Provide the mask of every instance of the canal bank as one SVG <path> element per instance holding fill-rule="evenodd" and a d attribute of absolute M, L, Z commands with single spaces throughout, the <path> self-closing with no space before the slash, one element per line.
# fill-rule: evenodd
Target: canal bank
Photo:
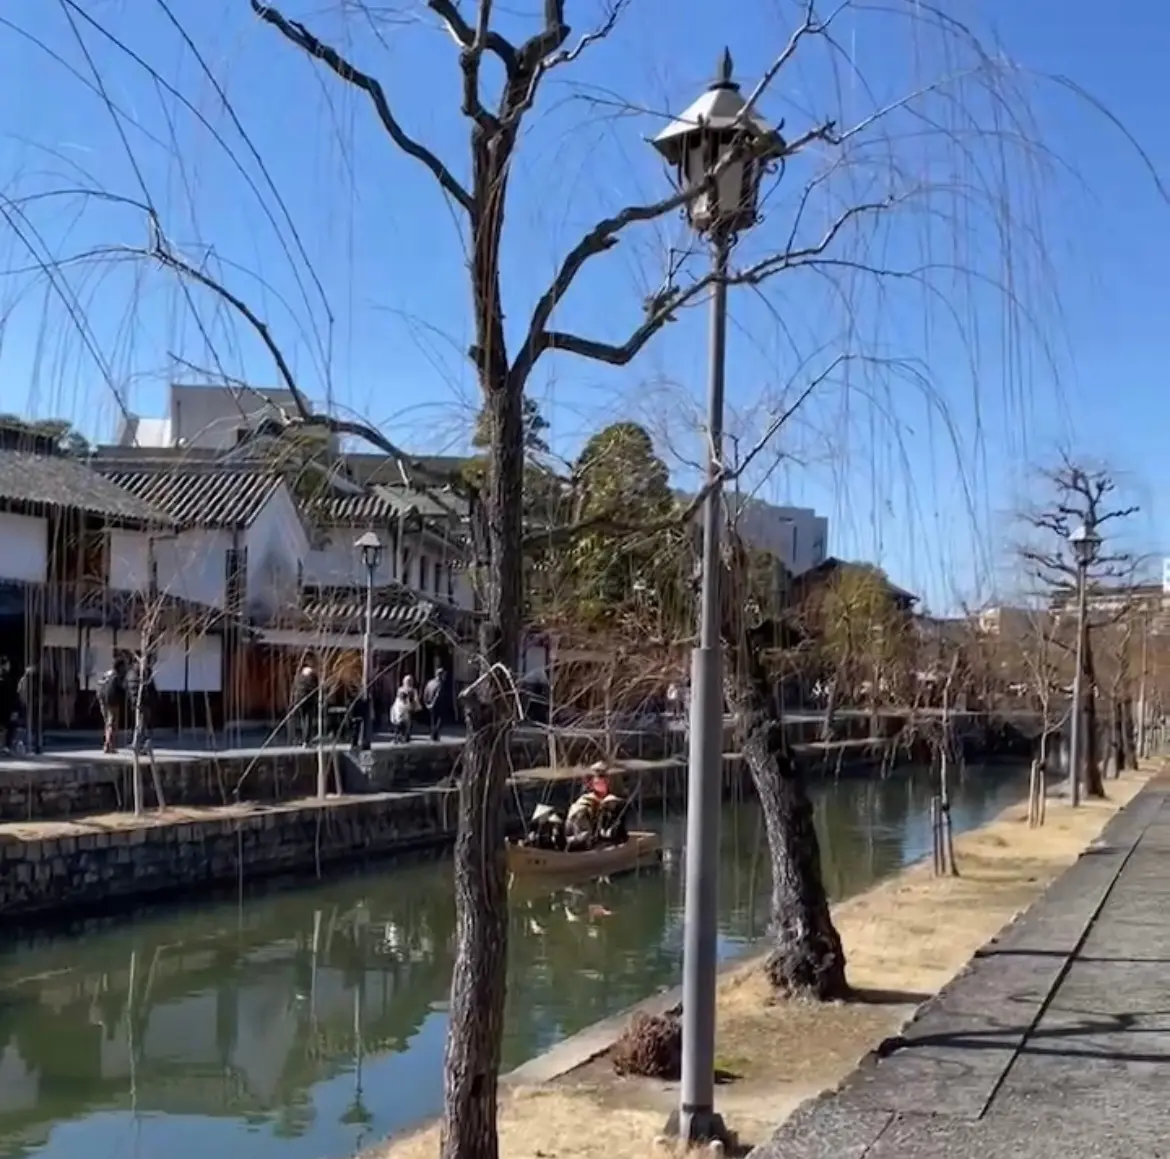
<path fill-rule="evenodd" d="M 457 791 L 449 786 L 434 785 L 397 791 L 332 794 L 327 797 L 150 809 L 141 816 L 118 812 L 0 824 L 0 913 L 24 919 L 55 918 L 80 910 L 124 907 L 177 894 L 190 895 L 227 887 L 242 891 L 258 880 L 284 875 L 320 877 L 326 871 L 355 862 L 397 858 L 449 847 L 455 838 Z M 670 756 L 655 759 L 627 758 L 610 763 L 612 788 L 630 801 L 630 825 L 653 825 L 665 808 L 683 803 L 687 789 L 683 759 Z M 518 833 L 534 807 L 542 802 L 566 809 L 588 769 L 574 766 L 559 769 L 530 768 L 511 777 L 505 800 L 510 830 Z M 868 768 L 887 751 L 867 740 L 797 745 L 795 752 L 811 777 L 830 772 L 837 777 L 853 763 Z M 723 798 L 735 800 L 751 793 L 750 775 L 737 753 L 723 759 Z M 651 742 L 637 735 L 626 744 L 645 752 Z M 43 779 L 35 791 L 45 793 Z"/>
<path fill-rule="evenodd" d="M 834 908 L 857 998 L 845 1004 L 773 1001 L 756 962 L 727 971 L 720 980 L 717 1064 L 724 1075 L 717 1092 L 718 1107 L 744 1147 L 760 1146 L 800 1104 L 844 1080 L 862 1058 L 897 1033 L 918 1008 L 960 972 L 976 952 L 1078 860 L 1117 811 L 1138 795 L 1153 767 L 1108 783 L 1109 800 L 1086 802 L 1079 810 L 1053 801 L 1043 830 L 1029 829 L 1024 806 L 1013 806 L 988 824 L 960 836 L 956 842 L 961 877 L 934 878 L 926 864 L 917 864 Z M 512 1074 L 501 1102 L 501 1159 L 532 1159 L 553 1153 L 562 1159 L 636 1159 L 651 1153 L 678 1096 L 675 1084 L 617 1077 L 606 1054 L 625 1020 L 619 1016 L 566 1041 Z M 432 1126 L 370 1150 L 370 1159 L 421 1159 L 435 1152 L 438 1131 Z M 639 1007 L 658 1012 L 678 999 L 672 991 Z M 834 1154 L 846 1154 L 848 1141 L 834 1137 Z M 804 1142 L 789 1139 L 778 1155 Z"/>
<path fill-rule="evenodd" d="M 159 745 L 142 767 L 145 806 L 157 807 L 156 777 L 167 805 L 181 808 L 298 801 L 315 796 L 322 757 L 332 786 L 339 783 L 346 793 L 395 792 L 445 783 L 457 776 L 464 739 L 449 735 L 436 742 L 424 739 L 405 744 L 376 741 L 367 763 L 354 761 L 345 747 L 327 746 L 321 752 L 271 741 L 258 747 L 213 750 Z M 128 749 L 109 754 L 93 749 L 77 749 L 40 756 L 0 758 L 0 823 L 72 819 L 127 811 L 132 803 L 134 760 Z M 895 763 L 928 759 L 932 737 L 938 738 L 938 714 L 885 712 L 875 716 L 855 711 L 836 714 L 827 741 L 822 739 L 826 724 L 818 713 L 795 713 L 785 718 L 785 730 L 796 754 L 812 770 L 826 769 L 842 775 Z M 600 759 L 681 760 L 686 756 L 686 733 L 682 722 L 658 720 L 653 727 L 634 729 L 557 729 L 554 746 L 548 731 L 519 727 L 511 737 L 511 767 L 518 770 L 589 765 Z M 1027 713 L 992 719 L 978 713 L 953 713 L 955 734 L 970 761 L 995 756 L 1027 757 L 1038 725 L 1035 717 Z M 730 719 L 725 723 L 724 750 L 730 753 L 736 747 Z"/>
<path fill-rule="evenodd" d="M 23 932 L 10 921 L 0 954 L 0 1159 L 86 1159 L 95 1152 L 114 1159 L 165 1153 L 169 1159 L 202 1159 L 210 1150 L 251 1159 L 341 1159 L 438 1112 L 455 919 L 449 858 L 421 856 L 410 861 L 328 872 L 322 881 L 205 901 L 201 891 L 104 918 L 89 910 L 67 924 L 42 923 Z M 684 822 L 680 812 L 666 808 L 654 818 L 672 855 L 663 866 L 634 875 L 511 898 L 504 1065 L 509 1071 L 590 1025 L 678 982 L 682 954 Z M 887 778 L 815 779 L 810 786 L 827 886 L 835 900 L 856 896 L 928 852 L 931 782 L 923 771 L 906 768 Z M 718 881 L 719 951 L 723 960 L 751 952 L 765 930 L 769 884 L 762 818 L 751 799 L 727 802 L 723 810 Z M 1023 795 L 1027 777 L 1020 769 L 972 767 L 954 786 L 954 817 L 959 832 L 977 827 Z"/>

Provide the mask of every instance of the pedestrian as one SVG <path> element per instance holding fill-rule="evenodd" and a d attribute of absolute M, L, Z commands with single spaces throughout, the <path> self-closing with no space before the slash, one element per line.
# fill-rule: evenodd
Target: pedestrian
<path fill-rule="evenodd" d="M 7 656 L 0 657 L 0 714 L 3 718 L 4 726 L 4 752 L 11 752 L 14 745 L 18 719 L 17 709 L 18 703 L 16 683 L 13 676 L 11 663 Z"/>
<path fill-rule="evenodd" d="M 310 747 L 311 741 L 316 732 L 320 693 L 320 682 L 318 674 L 311 663 L 306 663 L 299 671 L 293 682 L 290 707 L 294 723 L 294 744 L 306 748 Z"/>
<path fill-rule="evenodd" d="M 440 665 L 436 669 L 434 674 L 424 687 L 422 701 L 428 717 L 429 734 L 432 741 L 439 741 L 442 725 L 442 701 L 445 688 L 446 674 L 444 667 Z"/>
<path fill-rule="evenodd" d="M 131 665 L 126 678 L 126 704 L 133 731 L 133 749 L 137 752 L 153 750 L 153 728 L 157 706 L 157 689 L 154 681 L 152 664 L 146 656 L 142 656 Z"/>
<path fill-rule="evenodd" d="M 96 697 L 103 721 L 103 753 L 113 753 L 117 751 L 117 734 L 125 702 L 126 682 L 126 667 L 124 659 L 120 656 L 115 658 L 113 666 L 100 677 L 96 686 Z"/>
<path fill-rule="evenodd" d="M 40 684 L 40 676 L 37 665 L 33 663 L 26 668 L 16 687 L 18 721 L 23 731 L 25 751 L 39 752 L 40 722 L 41 717 L 40 706 L 41 691 Z"/>
<path fill-rule="evenodd" d="M 403 679 L 397 693 L 391 712 L 391 722 L 397 739 L 409 743 L 412 738 L 413 718 L 419 707 L 417 693 L 414 687 L 414 678 L 408 674 Z"/>

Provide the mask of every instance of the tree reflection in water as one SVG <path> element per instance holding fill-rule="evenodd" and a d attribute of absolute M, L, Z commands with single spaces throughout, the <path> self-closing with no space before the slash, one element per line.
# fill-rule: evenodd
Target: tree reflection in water
<path fill-rule="evenodd" d="M 243 903 L 160 909 L 116 922 L 86 923 L 66 935 L 27 941 L 0 951 L 0 1158 L 36 1152 L 45 1159 L 84 1159 L 97 1150 L 118 1159 L 144 1154 L 201 1159 L 209 1147 L 257 1157 L 339 1155 L 435 1112 L 439 1104 L 443 1035 L 454 918 L 449 866 L 442 860 L 338 878 L 322 885 L 260 894 Z M 682 924 L 681 819 L 646 810 L 639 823 L 663 829 L 671 856 L 661 869 L 570 888 L 517 890 L 512 907 L 505 1065 L 516 1066 L 566 1036 L 678 981 Z M 852 894 L 929 850 L 929 784 L 925 777 L 898 775 L 885 781 L 847 780 L 819 785 L 815 805 L 827 883 L 836 898 Z M 763 936 L 769 885 L 758 811 L 748 802 L 725 808 L 719 880 L 722 950 L 728 955 Z M 952 803 L 957 830 L 977 824 L 1023 794 L 1022 774 L 968 774 Z"/>

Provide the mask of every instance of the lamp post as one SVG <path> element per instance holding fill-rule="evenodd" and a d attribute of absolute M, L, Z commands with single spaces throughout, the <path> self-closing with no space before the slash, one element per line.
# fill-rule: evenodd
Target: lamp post
<path fill-rule="evenodd" d="M 666 1129 L 688 1143 L 724 1139 L 726 1130 L 714 1107 L 715 1013 L 717 956 L 717 871 L 723 718 L 720 576 L 721 488 L 726 320 L 726 280 L 730 251 L 738 234 L 756 222 L 759 181 L 768 163 L 784 151 L 781 137 L 751 113 L 732 78 L 732 59 L 725 48 L 716 81 L 651 143 L 675 171 L 680 187 L 693 193 L 686 206 L 689 224 L 711 244 L 714 278 L 711 305 L 709 365 L 707 491 L 703 507 L 699 643 L 692 653 L 686 852 L 682 1035 L 683 1051 L 679 1107 Z"/>
<path fill-rule="evenodd" d="M 361 749 L 367 752 L 371 750 L 373 726 L 373 708 L 371 688 L 372 676 L 373 610 L 373 597 L 376 572 L 381 560 L 383 545 L 375 533 L 371 530 L 359 538 L 355 546 L 360 550 L 367 574 L 363 653 L 363 724 Z"/>
<path fill-rule="evenodd" d="M 1087 569 L 1096 557 L 1101 541 L 1093 526 L 1087 523 L 1079 526 L 1069 536 L 1076 564 L 1077 584 L 1077 638 L 1070 724 L 1069 765 L 1069 801 L 1075 807 L 1080 802 L 1080 777 L 1082 758 L 1084 715 L 1083 692 L 1083 670 L 1085 655 L 1087 623 Z"/>

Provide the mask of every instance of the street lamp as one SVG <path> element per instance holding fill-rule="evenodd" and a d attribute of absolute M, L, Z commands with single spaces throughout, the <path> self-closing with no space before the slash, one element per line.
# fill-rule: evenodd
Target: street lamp
<path fill-rule="evenodd" d="M 1083 523 L 1068 536 L 1076 562 L 1077 585 L 1077 641 L 1070 724 L 1069 763 L 1069 798 L 1071 805 L 1078 806 L 1080 799 L 1080 776 L 1082 757 L 1084 713 L 1083 696 L 1083 672 L 1086 644 L 1087 622 L 1087 569 L 1096 558 L 1102 540 L 1090 523 Z"/>
<path fill-rule="evenodd" d="M 355 546 L 359 549 L 367 572 L 365 618 L 363 648 L 363 710 L 362 749 L 367 752 L 371 750 L 373 726 L 373 707 L 371 687 L 372 675 L 373 613 L 373 597 L 376 573 L 382 557 L 383 545 L 374 531 L 369 531 L 358 539 Z"/>
<path fill-rule="evenodd" d="M 723 429 L 727 275 L 730 251 L 738 234 L 756 222 L 759 182 L 769 162 L 783 155 L 783 140 L 751 112 L 732 78 L 732 58 L 725 48 L 716 80 L 684 113 L 652 140 L 653 146 L 674 169 L 680 188 L 691 193 L 685 209 L 691 226 L 710 241 L 713 263 L 708 411 L 707 484 L 703 516 L 699 643 L 692 653 L 686 854 L 682 1037 L 683 1051 L 679 1107 L 666 1129 L 689 1143 L 725 1139 L 726 1130 L 714 1107 L 715 1020 L 717 955 L 717 872 L 722 769 L 723 707 L 720 607 L 721 470 Z"/>

